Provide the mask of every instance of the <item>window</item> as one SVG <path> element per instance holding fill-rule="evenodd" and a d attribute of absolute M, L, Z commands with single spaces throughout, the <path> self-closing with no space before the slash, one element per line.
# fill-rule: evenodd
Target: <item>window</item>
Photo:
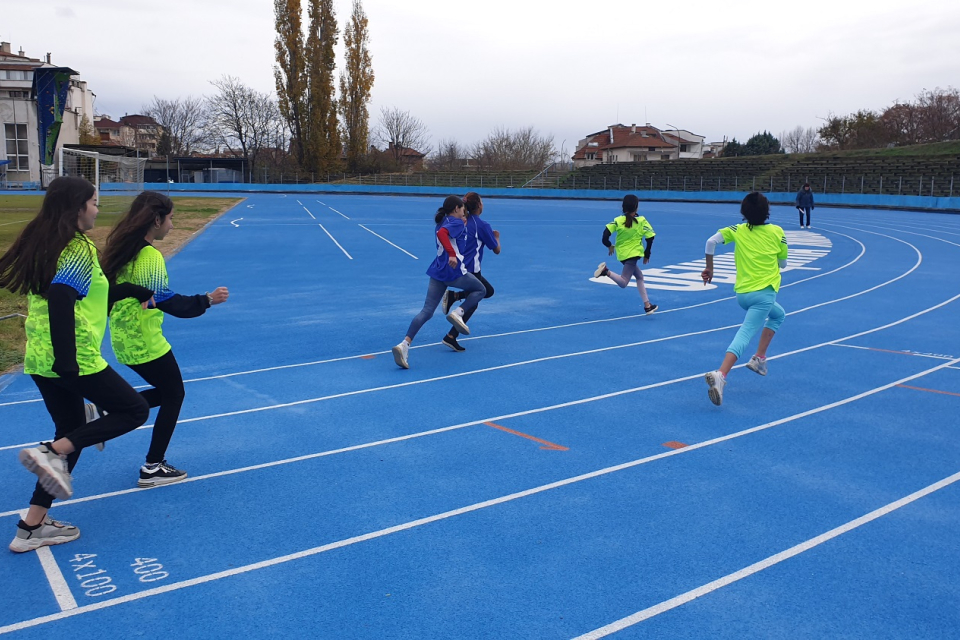
<path fill-rule="evenodd" d="M 6 144 L 6 151 L 7 159 L 10 160 L 9 171 L 29 171 L 28 156 L 27 124 L 4 124 Z"/>
<path fill-rule="evenodd" d="M 638 162 L 645 161 L 647 157 L 646 154 L 637 153 L 633 153 L 632 155 L 633 159 L 634 162 Z"/>
<path fill-rule="evenodd" d="M 589 160 L 595 160 L 596 158 L 596 154 L 594 153 L 586 153 L 586 159 Z"/>
<path fill-rule="evenodd" d="M 689 151 L 688 146 L 690 145 L 682 144 L 680 146 L 680 151 L 681 153 L 685 153 Z"/>
<path fill-rule="evenodd" d="M 657 151 L 655 147 L 650 147 L 649 146 L 648 151 L 653 152 Z"/>
<path fill-rule="evenodd" d="M 25 91 L 9 91 L 8 94 L 10 98 L 14 98 L 25 99 L 29 98 L 29 92 Z"/>

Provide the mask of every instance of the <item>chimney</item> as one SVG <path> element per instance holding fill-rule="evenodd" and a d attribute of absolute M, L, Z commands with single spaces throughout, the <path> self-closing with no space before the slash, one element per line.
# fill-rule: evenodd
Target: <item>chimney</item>
<path fill-rule="evenodd" d="M 46 54 L 46 63 L 48 64 L 52 64 L 51 61 L 51 53 L 49 52 L 47 53 Z"/>
<path fill-rule="evenodd" d="M 634 123 L 632 123 L 631 128 L 631 133 L 635 134 L 636 132 L 636 124 Z"/>
<path fill-rule="evenodd" d="M 11 53 L 10 43 L 8 42 L 0 42 L 0 53 Z"/>
<path fill-rule="evenodd" d="M 609 131 L 609 143 L 612 144 L 614 143 L 614 132 L 612 124 L 608 129 Z"/>
<path fill-rule="evenodd" d="M 18 55 L 21 57 L 25 57 L 25 53 L 21 47 L 19 50 Z"/>

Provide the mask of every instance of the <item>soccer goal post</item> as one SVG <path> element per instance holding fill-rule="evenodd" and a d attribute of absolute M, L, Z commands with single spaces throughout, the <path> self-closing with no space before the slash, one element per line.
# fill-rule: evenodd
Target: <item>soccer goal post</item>
<path fill-rule="evenodd" d="M 144 170 L 147 158 L 134 158 L 104 154 L 96 152 L 65 148 L 61 147 L 59 157 L 60 162 L 59 171 L 59 176 L 69 176 L 82 177 L 92 182 L 99 192 L 103 183 L 120 183 L 125 185 L 125 190 L 142 191 L 144 180 Z"/>

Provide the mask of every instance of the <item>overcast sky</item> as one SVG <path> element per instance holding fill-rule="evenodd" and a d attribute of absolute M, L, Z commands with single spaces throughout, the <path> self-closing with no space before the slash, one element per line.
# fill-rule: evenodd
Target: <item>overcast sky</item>
<path fill-rule="evenodd" d="M 531 125 L 571 152 L 579 138 L 617 122 L 690 130 L 712 141 L 735 137 L 743 141 L 762 129 L 778 134 L 796 126 L 818 126 L 828 113 L 845 114 L 861 108 L 883 109 L 897 99 L 908 100 L 925 88 L 960 86 L 960 0 L 808 0 L 804 2 L 687 0 L 654 3 L 629 0 L 548 1 L 544 0 L 485 0 L 470 3 L 446 0 L 362 0 L 369 22 L 375 81 L 370 109 L 373 129 L 381 107 L 398 107 L 421 119 L 429 129 L 434 147 L 441 138 L 472 145 L 498 126 L 513 129 Z M 47 3 L 3 0 L 0 39 L 38 59 L 51 51 L 54 63 L 75 68 L 97 96 L 96 111 L 116 117 L 138 111 L 155 96 L 172 98 L 211 93 L 210 81 L 228 73 L 261 91 L 273 91 L 273 0 L 81 0 Z M 338 19 L 342 34 L 352 0 L 334 0 Z"/>

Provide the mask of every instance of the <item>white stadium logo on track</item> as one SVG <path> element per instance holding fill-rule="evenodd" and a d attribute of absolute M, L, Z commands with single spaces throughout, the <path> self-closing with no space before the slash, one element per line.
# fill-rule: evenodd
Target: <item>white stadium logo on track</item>
<path fill-rule="evenodd" d="M 713 283 L 704 285 L 700 274 L 707 264 L 703 258 L 693 261 L 668 266 L 661 268 L 642 268 L 646 289 L 681 291 L 706 291 L 717 288 L 717 284 L 734 285 L 736 273 L 733 250 L 714 256 L 714 274 Z M 787 266 L 781 271 L 802 270 L 819 271 L 819 268 L 806 265 L 828 254 L 833 246 L 830 239 L 817 233 L 796 231 L 784 231 L 789 247 Z M 590 278 L 591 281 L 604 284 L 617 285 L 607 277 L 600 278 Z M 628 286 L 636 287 L 636 281 L 632 279 Z"/>

